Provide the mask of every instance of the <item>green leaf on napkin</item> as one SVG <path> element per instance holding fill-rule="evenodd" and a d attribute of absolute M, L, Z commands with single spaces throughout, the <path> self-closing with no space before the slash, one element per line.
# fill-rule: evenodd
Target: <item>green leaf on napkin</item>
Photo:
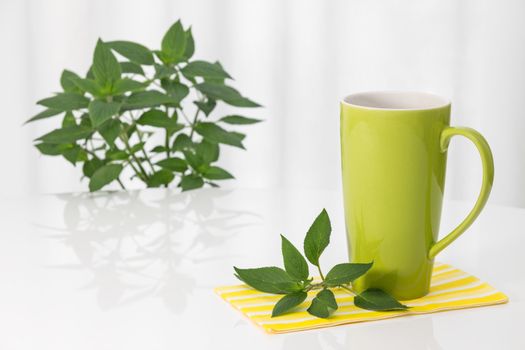
<path fill-rule="evenodd" d="M 307 310 L 310 314 L 320 318 L 326 318 L 330 316 L 331 312 L 337 310 L 338 306 L 334 295 L 332 291 L 328 289 L 322 289 L 316 296 L 312 301 L 312 303 Z"/>
<path fill-rule="evenodd" d="M 309 276 L 309 270 L 308 265 L 305 259 L 296 247 L 285 237 L 282 234 L 281 237 L 282 243 L 281 248 L 286 272 L 293 278 L 299 281 L 306 281 Z"/>
<path fill-rule="evenodd" d="M 387 293 L 379 289 L 368 289 L 363 292 L 355 296 L 354 300 L 354 304 L 359 307 L 370 310 L 381 311 L 406 310 L 407 306 L 400 303 L 397 300 Z"/>
<path fill-rule="evenodd" d="M 301 284 L 292 279 L 290 275 L 283 269 L 276 267 L 267 267 L 248 269 L 242 269 L 234 267 L 238 277 L 248 285 L 258 290 L 269 293 L 278 294 L 285 294 L 297 292 L 302 289 Z"/>
<path fill-rule="evenodd" d="M 333 287 L 344 284 L 348 284 L 364 274 L 372 267 L 372 263 L 365 264 L 347 263 L 340 263 L 342 264 L 335 265 L 328 273 L 325 278 L 325 283 L 329 286 Z"/>
<path fill-rule="evenodd" d="M 328 245 L 330 241 L 330 235 L 332 230 L 330 220 L 328 215 L 325 209 L 324 208 L 320 214 L 317 217 L 313 223 L 308 231 L 304 240 L 304 251 L 307 258 L 313 265 L 319 266 L 319 258 L 325 249 Z"/>
<path fill-rule="evenodd" d="M 301 304 L 307 297 L 307 293 L 303 291 L 299 291 L 294 293 L 288 294 L 283 297 L 277 302 L 272 311 L 272 317 L 276 317 L 289 311 L 295 307 Z"/>
<path fill-rule="evenodd" d="M 319 290 L 307 309 L 308 314 L 321 318 L 327 318 L 338 309 L 337 301 L 331 288 L 338 288 L 349 292 L 354 295 L 354 305 L 364 309 L 379 311 L 406 310 L 407 306 L 400 303 L 389 294 L 379 289 L 369 289 L 357 295 L 353 290 L 351 284 L 354 280 L 366 274 L 374 263 L 343 263 L 335 265 L 324 277 L 319 264 L 319 258 L 329 244 L 331 231 L 332 230 L 328 214 L 324 208 L 309 229 L 304 240 L 304 248 L 305 254 L 309 261 L 319 269 L 321 281 L 317 281 L 310 277 L 308 264 L 305 258 L 299 251 L 285 236 L 281 234 L 281 248 L 285 270 L 278 267 L 267 267 L 248 269 L 242 269 L 234 267 L 236 277 L 253 288 L 262 292 L 276 294 L 286 294 L 274 306 L 271 317 L 276 317 L 288 312 L 305 301 L 309 292 Z"/>

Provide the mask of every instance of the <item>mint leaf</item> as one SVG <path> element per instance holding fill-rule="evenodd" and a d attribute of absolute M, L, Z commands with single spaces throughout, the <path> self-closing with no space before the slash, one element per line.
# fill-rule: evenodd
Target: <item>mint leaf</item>
<path fill-rule="evenodd" d="M 219 180 L 232 179 L 234 178 L 232 174 L 231 174 L 227 171 L 217 166 L 211 166 L 202 172 L 202 176 L 207 179 L 215 180 Z"/>
<path fill-rule="evenodd" d="M 98 129 L 98 131 L 100 134 L 109 145 L 113 147 L 114 146 L 114 142 L 116 139 L 120 134 L 122 130 L 122 126 L 121 122 L 117 119 L 110 119 L 101 125 Z"/>
<path fill-rule="evenodd" d="M 164 65 L 154 64 L 155 74 L 154 78 L 157 79 L 167 79 L 169 78 L 173 75 L 177 73 L 177 71 L 173 67 L 168 65 Z"/>
<path fill-rule="evenodd" d="M 40 143 L 35 145 L 36 148 L 43 154 L 53 156 L 60 155 L 62 154 L 69 149 L 70 149 L 74 146 L 71 144 L 54 144 Z"/>
<path fill-rule="evenodd" d="M 144 149 L 145 142 L 139 142 L 131 147 L 130 152 L 131 153 L 133 154 L 138 152 Z"/>
<path fill-rule="evenodd" d="M 75 166 L 78 161 L 82 161 L 86 159 L 86 155 L 85 151 L 81 149 L 78 145 L 74 145 L 73 147 L 64 151 L 63 154 L 64 158 L 68 161 L 74 166 Z"/>
<path fill-rule="evenodd" d="M 96 158 L 92 158 L 92 159 L 85 162 L 82 169 L 83 173 L 87 178 L 91 178 L 97 169 L 98 169 L 103 166 L 103 162 L 100 159 Z"/>
<path fill-rule="evenodd" d="M 128 41 L 114 41 L 106 43 L 108 46 L 117 52 L 124 57 L 135 63 L 146 65 L 152 65 L 154 62 L 153 56 L 148 48 L 140 44 Z"/>
<path fill-rule="evenodd" d="M 272 311 L 272 316 L 270 317 L 275 317 L 283 314 L 289 311 L 293 308 L 301 304 L 307 297 L 307 293 L 303 291 L 299 291 L 294 293 L 288 294 L 283 297 L 277 302 Z"/>
<path fill-rule="evenodd" d="M 161 59 L 166 63 L 174 63 L 182 59 L 186 52 L 187 38 L 187 34 L 183 28 L 180 20 L 173 24 L 166 33 L 162 40 L 161 47 Z"/>
<path fill-rule="evenodd" d="M 123 169 L 122 165 L 118 164 L 109 164 L 101 167 L 96 170 L 91 177 L 89 184 L 89 188 L 91 192 L 98 190 L 110 183 L 118 178 Z"/>
<path fill-rule="evenodd" d="M 135 92 L 144 90 L 146 88 L 146 84 L 138 81 L 133 80 L 129 78 L 124 78 L 117 80 L 114 84 L 112 90 L 112 94 L 117 95 L 124 94 L 122 93 L 129 92 Z"/>
<path fill-rule="evenodd" d="M 220 151 L 219 144 L 207 141 L 205 138 L 201 142 L 195 145 L 195 150 L 196 154 L 202 158 L 204 163 L 208 164 L 217 161 L 219 157 Z"/>
<path fill-rule="evenodd" d="M 263 120 L 258 119 L 250 118 L 238 115 L 231 115 L 223 117 L 219 120 L 219 121 L 230 124 L 242 125 L 246 125 L 258 123 L 262 121 Z"/>
<path fill-rule="evenodd" d="M 203 78 L 205 82 L 221 84 L 222 85 L 224 85 L 226 77 L 204 77 Z M 221 70 L 224 71 L 224 69 L 220 63 L 221 62 L 216 61 L 216 62 L 212 64 L 217 67 L 216 68 Z M 232 79 L 231 77 L 230 79 Z"/>
<path fill-rule="evenodd" d="M 193 103 L 207 116 L 211 113 L 216 106 L 216 101 L 212 99 L 208 98 L 206 102 L 197 101 Z"/>
<path fill-rule="evenodd" d="M 54 109 L 47 109 L 45 110 L 40 112 L 25 122 L 25 124 L 28 123 L 38 120 L 47 118 L 52 117 L 59 114 L 63 113 L 63 111 Z"/>
<path fill-rule="evenodd" d="M 79 139 L 83 139 L 91 135 L 93 129 L 83 126 L 79 126 L 75 125 L 59 129 L 56 129 L 38 138 L 37 140 L 40 140 L 46 143 L 60 144 L 65 143 L 73 143 Z"/>
<path fill-rule="evenodd" d="M 121 77 L 121 67 L 119 63 L 107 45 L 102 40 L 98 39 L 94 52 L 93 59 L 92 72 L 96 80 L 101 86 L 106 88 L 110 86 Z"/>
<path fill-rule="evenodd" d="M 73 79 L 80 79 L 80 77 L 75 73 L 71 71 L 67 70 L 63 70 L 60 80 L 60 83 L 64 91 L 64 92 L 68 92 L 79 93 L 80 89 L 74 84 Z"/>
<path fill-rule="evenodd" d="M 332 291 L 328 289 L 322 289 L 316 296 L 312 301 L 311 305 L 307 310 L 311 315 L 322 318 L 328 318 L 333 311 L 337 310 L 338 306 L 334 295 Z"/>
<path fill-rule="evenodd" d="M 333 287 L 349 283 L 353 281 L 367 272 L 371 267 L 372 263 L 365 264 L 353 263 L 340 263 L 342 264 L 335 265 L 328 273 L 325 278 L 325 282 L 327 286 Z"/>
<path fill-rule="evenodd" d="M 258 103 L 252 101 L 247 98 L 243 97 L 238 91 L 231 87 L 219 83 L 206 82 L 195 85 L 195 88 L 205 95 L 215 100 L 221 100 L 230 105 L 240 107 L 261 107 Z"/>
<path fill-rule="evenodd" d="M 148 111 L 141 115 L 141 117 L 137 120 L 137 124 L 142 125 L 146 125 L 168 129 L 173 132 L 181 129 L 184 125 L 178 124 L 176 120 L 168 117 L 166 113 L 160 110 L 154 109 Z"/>
<path fill-rule="evenodd" d="M 66 127 L 73 126 L 77 125 L 76 120 L 73 113 L 71 111 L 67 111 L 69 112 L 66 112 L 62 121 L 62 127 Z"/>
<path fill-rule="evenodd" d="M 144 71 L 140 65 L 133 62 L 123 61 L 125 62 L 120 62 L 121 69 L 122 73 L 134 74 L 145 75 Z"/>
<path fill-rule="evenodd" d="M 150 152 L 155 153 L 162 153 L 166 152 L 166 147 L 162 146 L 155 146 L 154 148 L 150 150 Z"/>
<path fill-rule="evenodd" d="M 141 109 L 151 107 L 155 107 L 163 104 L 170 103 L 173 101 L 171 97 L 160 92 L 151 90 L 153 91 L 147 91 L 137 92 L 130 95 L 124 102 L 123 109 L 127 110 L 134 109 Z"/>
<path fill-rule="evenodd" d="M 302 255 L 297 249 L 285 236 L 281 235 L 281 247 L 284 264 L 286 272 L 293 278 L 298 281 L 306 281 L 309 276 L 309 270 L 308 265 L 305 259 Z"/>
<path fill-rule="evenodd" d="M 242 137 L 237 134 L 233 132 L 226 131 L 226 130 L 213 123 L 207 122 L 199 122 L 195 127 L 195 131 L 202 136 L 207 140 L 211 142 L 227 144 L 233 146 L 244 149 L 244 145 L 242 143 Z"/>
<path fill-rule="evenodd" d="M 192 33 L 191 26 L 186 32 L 186 45 L 183 57 L 186 60 L 190 59 L 193 56 L 195 48 L 195 45 Z"/>
<path fill-rule="evenodd" d="M 60 93 L 52 97 L 46 98 L 41 100 L 36 103 L 51 109 L 62 111 L 68 111 L 80 109 L 88 107 L 89 99 L 84 96 L 75 93 L 67 92 L 63 92 L 65 93 Z"/>
<path fill-rule="evenodd" d="M 114 150 L 110 149 L 111 150 L 106 151 L 106 158 L 110 159 L 111 160 L 126 160 L 131 156 L 126 152 L 121 150 L 115 149 Z"/>
<path fill-rule="evenodd" d="M 196 172 L 200 173 L 206 168 L 206 164 L 204 162 L 203 158 L 195 153 L 195 150 L 189 148 L 182 151 L 185 157 L 187 162 Z"/>
<path fill-rule="evenodd" d="M 363 292 L 359 294 L 354 297 L 354 304 L 358 307 L 369 310 L 380 311 L 407 310 L 408 306 L 404 305 L 399 302 L 388 293 L 379 289 L 368 289 Z"/>
<path fill-rule="evenodd" d="M 87 92 L 96 97 L 103 96 L 105 93 L 104 89 L 94 80 L 90 79 L 76 78 L 70 78 L 71 81 L 78 87 L 80 91 L 85 92 Z"/>
<path fill-rule="evenodd" d="M 325 209 L 324 208 L 320 214 L 317 217 L 309 229 L 306 235 L 304 242 L 304 251 L 307 258 L 312 264 L 319 266 L 319 259 L 322 253 L 329 243 L 330 239 L 331 229 L 332 231 L 330 220 L 328 215 Z"/>
<path fill-rule="evenodd" d="M 154 175 L 152 175 L 148 180 L 148 186 L 151 187 L 158 187 L 162 185 L 167 185 L 174 179 L 174 175 L 171 171 L 163 169 L 162 169 L 152 174 Z"/>
<path fill-rule="evenodd" d="M 189 93 L 189 87 L 177 81 L 166 79 L 161 79 L 161 86 L 172 99 L 172 103 L 179 104 Z"/>
<path fill-rule="evenodd" d="M 89 109 L 89 114 L 93 127 L 97 127 L 101 125 L 119 112 L 121 104 L 116 102 L 107 102 L 99 100 L 94 100 L 89 103 L 88 111 Z"/>
<path fill-rule="evenodd" d="M 183 172 L 187 170 L 187 164 L 185 160 L 180 158 L 174 157 L 175 158 L 170 158 L 162 160 L 156 163 L 159 166 L 166 169 L 177 172 Z"/>
<path fill-rule="evenodd" d="M 187 64 L 181 71 L 184 76 L 191 80 L 196 77 L 210 78 L 223 79 L 232 77 L 221 68 L 223 67 L 204 61 L 194 61 Z"/>
<path fill-rule="evenodd" d="M 181 151 L 192 146 L 194 144 L 191 140 L 188 135 L 181 133 L 175 138 L 172 148 L 173 151 Z"/>
<path fill-rule="evenodd" d="M 237 277 L 242 281 L 253 288 L 263 292 L 277 294 L 287 294 L 297 292 L 302 290 L 301 284 L 296 281 L 294 281 L 288 273 L 282 269 L 277 267 L 267 267 L 248 269 L 242 269 L 234 267 Z"/>
<path fill-rule="evenodd" d="M 179 185 L 182 189 L 182 191 L 186 191 L 203 187 L 204 183 L 203 179 L 199 176 L 194 174 L 189 174 L 191 175 L 185 175 L 183 176 Z"/>

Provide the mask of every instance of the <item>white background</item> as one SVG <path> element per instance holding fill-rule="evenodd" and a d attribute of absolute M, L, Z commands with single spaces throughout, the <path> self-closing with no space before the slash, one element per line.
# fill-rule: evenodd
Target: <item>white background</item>
<path fill-rule="evenodd" d="M 264 118 L 267 122 L 247 128 L 246 152 L 230 149 L 222 153 L 222 165 L 238 177 L 225 186 L 254 187 L 282 186 L 286 187 L 339 189 L 340 185 L 339 142 L 339 99 L 349 93 L 365 90 L 403 89 L 434 92 L 451 99 L 453 103 L 452 124 L 474 127 L 486 136 L 493 149 L 496 167 L 496 179 L 491 202 L 525 206 L 525 40 L 525 1 L 513 0 L 352 1 L 258 0 L 164 0 L 133 1 L 127 0 L 0 0 L 0 29 L 2 80 L 0 86 L 2 109 L 0 145 L 0 196 L 12 197 L 32 193 L 65 192 L 87 190 L 87 184 L 79 181 L 82 172 L 61 158 L 41 156 L 32 145 L 32 139 L 57 126 L 58 119 L 22 126 L 23 121 L 40 110 L 34 102 L 59 90 L 59 77 L 62 69 L 68 68 L 83 74 L 89 66 L 97 37 L 107 40 L 128 39 L 156 49 L 168 27 L 180 17 L 186 25 L 192 25 L 197 49 L 195 57 L 210 60 L 219 59 L 235 79 L 234 85 L 244 94 L 263 104 L 265 109 L 245 111 L 247 115 Z M 449 150 L 447 197 L 473 200 L 478 190 L 481 176 L 478 154 L 467 141 L 454 139 Z"/>

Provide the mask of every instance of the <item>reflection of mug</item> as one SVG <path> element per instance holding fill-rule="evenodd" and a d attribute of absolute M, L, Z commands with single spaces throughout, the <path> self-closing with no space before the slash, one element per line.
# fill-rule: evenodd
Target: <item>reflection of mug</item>
<path fill-rule="evenodd" d="M 342 166 L 345 212 L 350 257 L 353 262 L 374 262 L 373 266 L 366 275 L 355 281 L 354 288 L 359 292 L 368 288 L 381 288 L 401 300 L 416 298 L 428 293 L 434 257 L 467 229 L 480 213 L 488 198 L 492 186 L 494 173 L 492 154 L 486 140 L 474 129 L 450 127 L 450 102 L 432 94 L 413 92 L 367 92 L 347 96 L 341 103 L 341 132 Z M 437 241 L 444 189 L 447 149 L 451 137 L 457 135 L 464 136 L 474 143 L 481 156 L 483 172 L 482 188 L 474 207 L 463 222 L 443 239 Z"/>

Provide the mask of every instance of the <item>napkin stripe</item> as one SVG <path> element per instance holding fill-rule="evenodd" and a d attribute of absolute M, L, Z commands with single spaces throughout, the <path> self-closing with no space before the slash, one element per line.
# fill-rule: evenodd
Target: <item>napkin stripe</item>
<path fill-rule="evenodd" d="M 401 315 L 405 315 L 408 313 L 424 313 L 426 312 L 413 311 L 391 312 L 387 313 L 383 312 L 377 312 L 368 310 L 364 310 L 355 307 L 350 309 L 346 309 L 342 308 L 337 314 L 335 318 L 349 315 L 360 316 L 360 315 L 381 314 Z M 274 324 L 288 324 L 299 323 L 307 321 L 317 320 L 321 322 L 326 322 L 330 319 L 323 320 L 310 316 L 306 312 L 306 316 L 299 318 L 297 317 L 284 320 L 271 319 L 259 322 L 263 325 Z M 500 292 L 491 292 L 487 294 L 471 300 L 476 303 L 482 301 L 489 299 L 493 296 Z M 427 310 L 434 308 L 443 303 L 426 304 Z M 460 298 L 458 299 L 453 299 L 442 302 L 451 302 L 464 301 L 465 299 Z"/>
<path fill-rule="evenodd" d="M 334 293 L 338 302 L 339 308 L 327 319 L 322 319 L 309 315 L 306 310 L 311 301 L 315 297 L 316 291 L 309 292 L 307 299 L 292 312 L 275 318 L 270 317 L 275 303 L 283 296 L 259 292 L 246 285 L 236 285 L 215 288 L 216 293 L 255 323 L 269 333 L 283 333 L 338 325 L 343 324 L 384 319 L 388 318 L 481 306 L 504 303 L 508 301 L 507 296 L 486 283 L 448 264 L 436 263 L 433 271 L 430 291 L 425 297 L 402 302 L 411 307 L 406 311 L 378 312 L 357 308 L 353 302 L 353 295 L 342 289 L 334 289 Z"/>

